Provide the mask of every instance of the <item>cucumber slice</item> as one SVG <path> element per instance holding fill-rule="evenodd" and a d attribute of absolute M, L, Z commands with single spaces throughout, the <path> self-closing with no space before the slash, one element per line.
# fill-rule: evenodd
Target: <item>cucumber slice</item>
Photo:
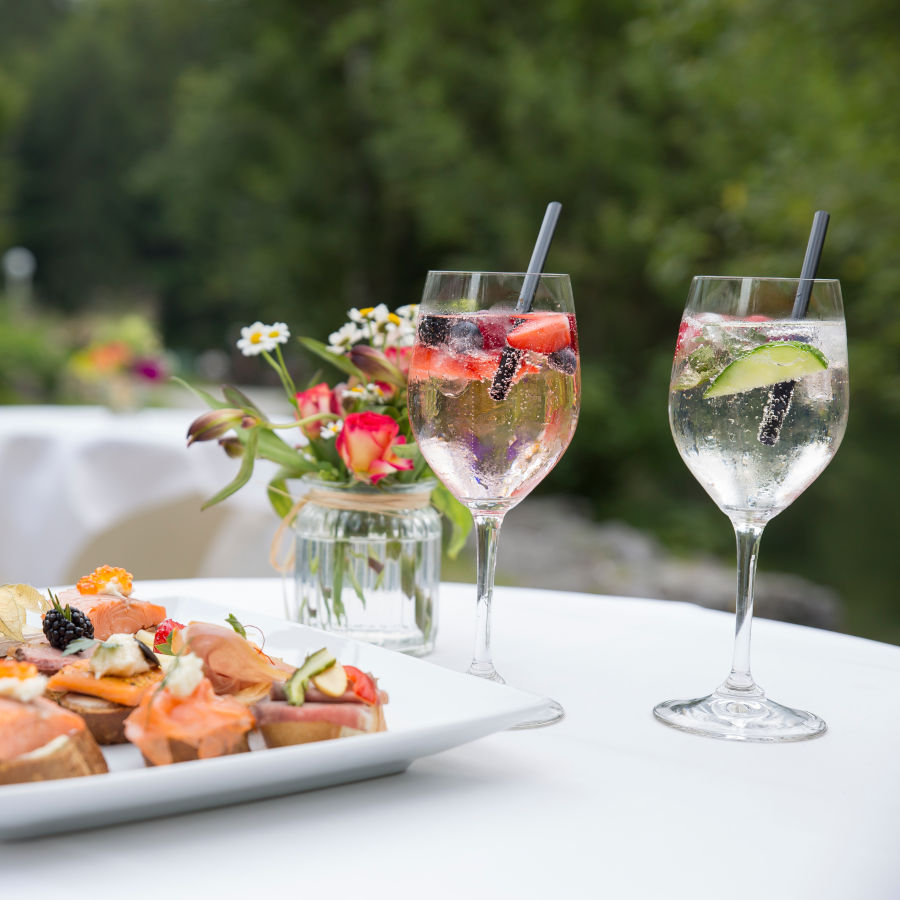
<path fill-rule="evenodd" d="M 305 700 L 305 691 L 310 679 L 336 664 L 336 659 L 325 647 L 306 657 L 304 662 L 291 676 L 284 685 L 286 699 L 290 705 L 301 706 Z"/>
<path fill-rule="evenodd" d="M 733 361 L 720 372 L 703 395 L 706 399 L 734 394 L 782 382 L 793 381 L 827 369 L 828 361 L 821 351 L 809 344 L 793 341 L 779 341 L 761 345 Z"/>

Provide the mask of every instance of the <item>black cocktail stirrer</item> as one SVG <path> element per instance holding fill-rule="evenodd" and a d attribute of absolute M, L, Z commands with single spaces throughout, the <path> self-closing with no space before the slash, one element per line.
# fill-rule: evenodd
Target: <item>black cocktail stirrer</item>
<path fill-rule="evenodd" d="M 792 319 L 803 319 L 807 314 L 813 286 L 821 256 L 830 216 L 826 211 L 820 210 L 815 213 L 791 316 Z M 763 413 L 758 434 L 758 442 L 773 447 L 779 439 L 785 417 L 790 406 L 796 381 L 791 380 L 775 384 L 769 394 Z"/>
<path fill-rule="evenodd" d="M 529 311 L 532 304 L 562 207 L 559 202 L 553 201 L 548 204 L 516 306 L 516 313 L 524 313 Z M 489 389 L 489 396 L 497 402 L 505 400 L 525 352 L 507 345 L 503 349 L 498 367 Z"/>

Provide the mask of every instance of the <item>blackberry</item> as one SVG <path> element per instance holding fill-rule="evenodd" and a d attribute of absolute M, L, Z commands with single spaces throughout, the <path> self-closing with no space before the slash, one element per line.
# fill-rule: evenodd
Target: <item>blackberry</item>
<path fill-rule="evenodd" d="M 513 348 L 508 345 L 503 349 L 498 367 L 488 391 L 490 398 L 497 402 L 505 400 L 511 388 L 513 379 L 517 373 L 524 355 L 523 350 Z"/>
<path fill-rule="evenodd" d="M 58 598 L 51 595 L 53 600 L 53 608 L 46 613 L 43 620 L 43 631 L 52 647 L 63 651 L 73 641 L 79 638 L 92 638 L 94 634 L 94 627 L 88 616 L 82 611 L 67 604 L 64 609 L 60 604 Z"/>
<path fill-rule="evenodd" d="M 439 346 L 447 341 L 450 324 L 449 318 L 445 316 L 427 315 L 420 320 L 418 327 L 418 339 L 421 344 L 428 346 Z"/>

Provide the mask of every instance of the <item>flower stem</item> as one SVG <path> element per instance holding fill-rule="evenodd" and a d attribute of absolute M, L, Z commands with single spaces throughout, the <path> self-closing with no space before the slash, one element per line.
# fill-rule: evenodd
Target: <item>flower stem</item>
<path fill-rule="evenodd" d="M 280 347 L 276 346 L 276 351 L 278 358 L 277 362 L 268 351 L 262 351 L 262 355 L 270 366 L 277 372 L 283 387 L 292 405 L 296 406 L 296 390 L 290 377 L 286 370 L 281 352 Z"/>

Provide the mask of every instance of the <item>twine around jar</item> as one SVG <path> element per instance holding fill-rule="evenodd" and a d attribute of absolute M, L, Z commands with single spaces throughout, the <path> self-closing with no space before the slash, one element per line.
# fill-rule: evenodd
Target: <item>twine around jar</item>
<path fill-rule="evenodd" d="M 325 508 L 353 511 L 375 512 L 391 515 L 397 515 L 409 510 L 427 508 L 430 504 L 431 486 L 423 486 L 421 490 L 398 493 L 371 491 L 347 491 L 336 489 L 327 490 L 312 488 L 302 497 L 298 499 L 291 509 L 283 518 L 272 540 L 269 560 L 274 569 L 282 574 L 287 573 L 295 562 L 295 552 L 293 542 L 281 562 L 279 554 L 285 535 L 302 508 L 308 503 L 314 503 Z"/>

